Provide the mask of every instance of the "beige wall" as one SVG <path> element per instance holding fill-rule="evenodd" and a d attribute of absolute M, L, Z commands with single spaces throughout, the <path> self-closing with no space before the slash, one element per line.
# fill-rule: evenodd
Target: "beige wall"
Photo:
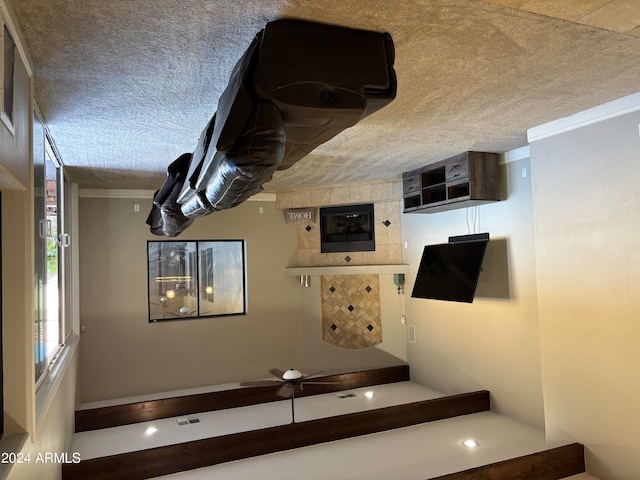
<path fill-rule="evenodd" d="M 478 207 L 479 225 L 475 232 L 489 232 L 491 236 L 474 302 L 470 304 L 411 298 L 411 291 L 424 246 L 428 244 L 445 243 L 450 235 L 466 234 L 474 229 L 467 226 L 476 210 L 466 208 L 432 214 L 404 214 L 402 218 L 402 236 L 407 245 L 403 259 L 412 266 L 407 278 L 406 311 L 408 323 L 415 326 L 416 343 L 408 343 L 408 356 L 413 380 L 446 393 L 455 393 L 483 389 L 491 391 L 493 410 L 540 428 L 544 426 L 538 323 L 530 177 L 522 177 L 523 168 L 529 173 L 529 160 L 525 158 L 501 165 L 502 179 L 502 201 Z"/>
<path fill-rule="evenodd" d="M 93 198 L 81 197 L 79 206 L 80 232 L 80 305 L 81 323 L 87 330 L 81 334 L 79 378 L 80 399 L 85 402 L 266 377 L 269 367 L 287 368 L 300 362 L 300 344 L 298 285 L 295 277 L 285 277 L 284 270 L 296 247 L 295 224 L 285 224 L 283 212 L 275 208 L 274 202 L 249 201 L 233 209 L 198 219 L 179 239 L 246 239 L 248 312 L 245 316 L 210 317 L 190 320 L 148 323 L 147 300 L 147 240 L 171 240 L 151 235 L 145 222 L 151 199 Z M 134 203 L 141 204 L 141 212 L 134 212 Z"/>
<path fill-rule="evenodd" d="M 32 252 L 33 244 L 32 214 L 33 210 L 30 158 L 31 81 L 21 55 L 16 55 L 14 102 L 14 135 L 0 121 L 0 162 L 7 172 L 24 187 L 24 191 L 3 189 L 2 235 L 3 261 L 3 296 L 5 423 L 8 434 L 29 430 L 32 404 L 27 398 L 30 390 L 29 355 L 31 351 L 31 326 L 32 312 L 31 289 L 33 278 Z"/>
<path fill-rule="evenodd" d="M 640 478 L 640 438 L 640 418 L 637 407 L 640 403 L 640 382 L 637 377 L 640 366 L 640 201 L 640 141 L 638 129 L 640 112 L 632 113 L 531 143 L 531 149 L 543 382 L 547 434 L 551 445 L 573 440 L 584 443 L 587 449 L 587 469 L 593 474 L 604 479 L 629 480 Z"/>
<path fill-rule="evenodd" d="M 70 449 L 73 441 L 77 366 L 77 349 L 62 379 L 46 415 L 38 426 L 36 442 L 27 441 L 22 451 L 23 455 L 29 455 L 32 461 L 28 463 L 16 464 L 11 471 L 9 480 L 26 480 L 31 479 L 56 480 L 61 478 L 61 467 L 60 462 L 44 461 L 46 453 L 69 454 L 65 457 L 69 462 L 74 461 Z"/>

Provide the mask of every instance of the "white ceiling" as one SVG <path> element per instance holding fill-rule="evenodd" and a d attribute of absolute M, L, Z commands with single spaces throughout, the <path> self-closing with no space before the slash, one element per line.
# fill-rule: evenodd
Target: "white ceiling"
<path fill-rule="evenodd" d="M 125 0 L 13 0 L 13 5 L 35 67 L 35 97 L 62 158 L 73 179 L 85 187 L 155 189 L 163 182 L 167 165 L 182 153 L 192 151 L 203 128 L 216 109 L 217 100 L 226 85 L 230 71 L 255 34 L 271 19 L 290 17 L 390 32 L 395 41 L 398 96 L 391 104 L 315 150 L 287 171 L 278 172 L 266 186 L 267 190 L 399 178 L 402 172 L 468 150 L 503 152 L 526 145 L 526 129 L 637 92 L 640 75 L 639 1 L 635 0 L 603 0 L 555 2 L 508 0 L 489 2 L 477 0 L 236 0 L 193 0 L 188 2 Z"/>

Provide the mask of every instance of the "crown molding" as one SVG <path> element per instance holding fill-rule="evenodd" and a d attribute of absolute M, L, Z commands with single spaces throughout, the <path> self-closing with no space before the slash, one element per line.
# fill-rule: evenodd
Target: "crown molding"
<path fill-rule="evenodd" d="M 154 190 L 144 190 L 122 189 L 105 189 L 81 188 L 79 191 L 79 198 L 125 198 L 129 199 L 133 198 L 146 199 L 152 199 L 154 194 Z"/>
<path fill-rule="evenodd" d="M 573 115 L 549 122 L 532 128 L 527 131 L 527 136 L 529 143 L 537 141 L 609 119 L 636 111 L 640 110 L 640 92 L 606 103 L 590 109 L 579 112 Z"/>
<path fill-rule="evenodd" d="M 155 191 L 151 190 L 121 189 L 105 189 L 85 188 L 79 190 L 79 198 L 103 198 L 126 199 L 153 199 Z M 246 200 L 249 201 L 270 201 L 275 202 L 276 198 L 276 193 L 259 193 Z"/>
<path fill-rule="evenodd" d="M 504 164 L 530 158 L 530 149 L 528 145 L 500 154 L 499 159 L 499 163 Z"/>

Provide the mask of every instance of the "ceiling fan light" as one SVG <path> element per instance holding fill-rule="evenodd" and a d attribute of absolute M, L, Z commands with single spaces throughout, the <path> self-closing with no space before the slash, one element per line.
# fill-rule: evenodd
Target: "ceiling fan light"
<path fill-rule="evenodd" d="M 283 373 L 282 378 L 284 380 L 297 380 L 301 378 L 302 378 L 302 373 L 297 370 L 292 368 L 288 370 Z"/>

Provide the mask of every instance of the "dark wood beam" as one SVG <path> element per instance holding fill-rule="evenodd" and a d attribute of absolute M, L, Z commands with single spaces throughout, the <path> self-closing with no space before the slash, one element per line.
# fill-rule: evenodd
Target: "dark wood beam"
<path fill-rule="evenodd" d="M 490 396 L 488 391 L 479 391 L 406 404 L 286 425 L 216 437 L 95 459 L 84 460 L 77 464 L 64 464 L 62 470 L 63 480 L 133 480 L 144 479 L 291 449 L 379 432 L 457 416 L 490 410 Z"/>
<path fill-rule="evenodd" d="M 475 468 L 460 472 L 438 477 L 431 480 L 558 480 L 585 472 L 584 453 L 584 447 L 580 444 L 572 444 L 512 459 Z"/>
<path fill-rule="evenodd" d="M 262 387 L 246 387 L 214 392 L 139 402 L 91 409 L 79 410 L 75 412 L 75 433 L 161 419 L 264 403 L 283 400 L 275 394 L 276 388 Z M 410 380 L 408 365 L 396 366 L 314 378 L 317 381 L 336 382 L 328 385 L 309 384 L 304 386 L 304 390 L 296 393 L 296 397 L 313 395 Z"/>

